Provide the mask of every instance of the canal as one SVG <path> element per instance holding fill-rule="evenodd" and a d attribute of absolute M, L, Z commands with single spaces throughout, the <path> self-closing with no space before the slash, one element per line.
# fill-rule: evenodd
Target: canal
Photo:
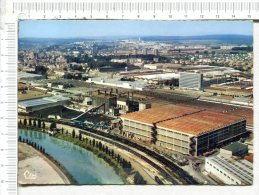
<path fill-rule="evenodd" d="M 103 160 L 94 155 L 93 153 L 71 143 L 66 141 L 61 140 L 44 133 L 36 131 L 31 130 L 19 129 L 19 135 L 21 137 L 37 143 L 44 148 L 46 152 L 65 167 L 67 171 L 71 174 L 78 184 L 90 184 L 94 185 L 99 184 L 123 184 L 123 182 L 119 176 L 115 172 L 113 168 L 111 167 Z"/>

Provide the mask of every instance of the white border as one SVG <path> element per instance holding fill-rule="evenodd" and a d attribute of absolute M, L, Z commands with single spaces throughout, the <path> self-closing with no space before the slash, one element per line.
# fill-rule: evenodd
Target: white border
<path fill-rule="evenodd" d="M 64 195 L 79 194 L 86 194 L 97 195 L 103 194 L 107 195 L 113 194 L 126 195 L 137 194 L 141 193 L 153 195 L 162 194 L 176 194 L 189 193 L 193 195 L 209 194 L 214 195 L 218 194 L 231 195 L 233 194 L 238 195 L 254 195 L 259 194 L 259 188 L 258 177 L 259 169 L 257 159 L 256 157 L 254 160 L 254 184 L 251 186 L 244 186 L 240 187 L 232 186 L 135 186 L 128 186 L 124 185 L 120 186 L 116 185 L 108 186 L 88 186 L 47 186 L 25 187 L 18 187 L 19 195 L 26 195 L 35 194 L 39 195 L 48 194 Z M 255 76 L 254 79 L 254 146 L 254 153 L 259 154 L 258 136 L 257 129 L 259 125 L 258 114 L 258 110 L 257 103 L 259 99 L 258 89 L 259 83 L 259 78 Z M 259 74 L 259 23 L 254 23 L 254 75 Z M 10 7 L 5 10 L 5 5 L 10 6 L 11 0 L 1 1 L 1 15 L 5 12 L 10 13 Z M 188 19 L 216 19 L 213 17 L 209 17 L 210 13 L 203 18 L 198 17 L 194 14 L 193 16 L 189 15 Z M 159 19 L 166 19 L 158 17 L 154 18 L 150 15 L 144 16 L 144 14 L 142 19 L 150 19 L 154 20 Z M 22 18 L 27 17 L 26 14 L 21 14 L 17 17 Z M 46 18 L 53 18 L 52 14 L 46 14 Z M 221 19 L 227 18 L 232 14 L 228 13 L 225 17 L 221 17 Z M 136 19 L 138 18 L 127 16 L 128 17 L 123 19 Z M 232 2 L 227 0 L 218 0 L 218 2 Z M 42 18 L 42 14 L 43 13 L 39 12 L 38 18 Z M 240 12 L 238 17 L 245 18 Z M 44 2 L 40 0 L 35 0 L 35 2 Z M 69 18 L 74 18 L 73 15 L 69 15 Z M 108 19 L 116 18 L 115 16 L 113 17 L 108 17 Z M 49 0 L 45 0 L 46 2 L 53 2 Z M 63 16 L 62 14 L 62 18 L 65 17 L 65 11 Z M 64 2 L 64 0 L 59 0 L 59 2 Z M 132 0 L 132 2 L 137 2 L 137 0 Z M 102 17 L 106 17 L 104 12 Z M 175 17 L 177 18 L 172 19 L 184 19 Z M 207 2 L 202 0 L 199 2 Z M 1 25 L 2 20 L 1 18 L 0 25 Z M 192 2 L 191 0 L 186 2 Z M 15 0 L 18 2 L 20 0 Z M 36 16 L 34 12 L 34 17 Z M 158 0 L 154 2 L 158 2 Z"/>
<path fill-rule="evenodd" d="M 112 194 L 121 195 L 145 194 L 152 195 L 166 194 L 170 195 L 173 194 L 178 195 L 182 194 L 199 195 L 207 194 L 212 195 L 255 195 L 259 194 L 259 179 L 258 181 L 259 173 L 259 164 L 257 156 L 254 160 L 254 184 L 251 186 L 180 186 L 141 186 L 120 186 L 116 185 L 110 186 L 63 186 L 29 187 L 18 188 L 21 195 L 31 195 L 29 194 L 45 195 L 47 191 L 48 194 L 63 195 L 69 195 L 74 194 L 78 195 L 82 194 L 99 195 L 114 195 Z M 254 154 L 259 154 L 258 134 L 257 129 L 259 125 L 259 119 L 258 121 L 259 111 L 258 103 L 259 99 L 259 93 L 258 89 L 259 83 L 259 76 L 255 76 L 259 74 L 259 22 L 254 24 L 254 67 L 254 106 Z"/>

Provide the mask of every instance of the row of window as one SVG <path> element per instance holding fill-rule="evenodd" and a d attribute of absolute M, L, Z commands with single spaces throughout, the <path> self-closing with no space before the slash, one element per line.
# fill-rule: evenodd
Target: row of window
<path fill-rule="evenodd" d="M 213 169 L 218 171 L 218 172 L 222 174 L 233 182 L 235 182 L 236 184 L 240 184 L 238 182 L 233 179 L 233 178 L 226 174 L 227 173 L 222 172 L 222 170 L 220 170 L 216 167 L 207 161 L 207 165 L 208 163 L 212 168 L 213 166 Z"/>
<path fill-rule="evenodd" d="M 160 146 L 164 146 L 171 145 L 173 147 L 179 148 L 183 148 L 189 150 L 189 147 L 187 146 L 179 145 L 174 143 L 170 143 L 159 140 L 158 141 L 160 142 Z"/>

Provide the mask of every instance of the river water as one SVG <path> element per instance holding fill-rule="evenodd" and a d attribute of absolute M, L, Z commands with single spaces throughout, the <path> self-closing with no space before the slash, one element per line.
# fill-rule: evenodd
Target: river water
<path fill-rule="evenodd" d="M 23 129 L 19 129 L 19 134 L 22 138 L 26 138 L 37 143 L 41 146 L 44 147 L 46 152 L 63 165 L 79 184 L 123 184 L 123 182 L 120 178 L 115 172 L 112 167 L 109 166 L 104 160 L 100 159 L 91 152 L 77 146 L 69 142 L 58 139 L 41 132 Z"/>

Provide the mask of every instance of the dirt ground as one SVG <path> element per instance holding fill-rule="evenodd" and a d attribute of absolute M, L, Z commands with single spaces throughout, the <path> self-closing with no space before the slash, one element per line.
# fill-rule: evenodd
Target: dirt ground
<path fill-rule="evenodd" d="M 70 184 L 70 182 L 66 175 L 62 172 L 63 171 L 41 153 L 32 147 L 24 143 L 19 143 L 18 146 L 19 147 L 18 152 L 18 183 L 21 184 Z"/>

